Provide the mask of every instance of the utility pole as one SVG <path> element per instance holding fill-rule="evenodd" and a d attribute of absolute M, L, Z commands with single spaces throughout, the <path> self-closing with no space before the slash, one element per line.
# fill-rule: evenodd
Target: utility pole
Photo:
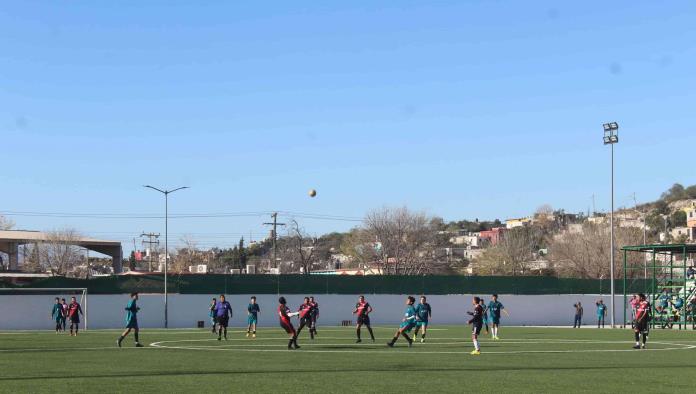
<path fill-rule="evenodd" d="M 142 240 L 143 245 L 147 244 L 146 250 L 149 250 L 148 257 L 148 264 L 149 268 L 148 271 L 152 273 L 152 256 L 153 252 L 152 245 L 156 245 L 159 246 L 159 241 L 158 239 L 160 235 L 159 233 L 143 233 L 139 237 L 148 237 L 148 240 Z M 157 240 L 153 241 L 153 238 Z"/>
<path fill-rule="evenodd" d="M 272 231 L 273 253 L 273 261 L 272 265 L 275 266 L 277 263 L 277 226 L 284 226 L 287 224 L 277 222 L 277 217 L 278 215 L 277 212 L 271 215 L 273 222 L 264 223 L 264 225 L 271 226 L 273 227 Z"/>

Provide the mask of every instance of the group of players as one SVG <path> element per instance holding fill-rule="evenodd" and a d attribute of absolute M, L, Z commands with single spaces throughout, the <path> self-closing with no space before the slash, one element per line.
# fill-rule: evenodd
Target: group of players
<path fill-rule="evenodd" d="M 79 331 L 80 317 L 83 313 L 82 309 L 79 303 L 77 303 L 76 297 L 71 297 L 71 301 L 68 305 L 65 298 L 56 297 L 52 308 L 51 317 L 55 324 L 55 330 L 56 334 L 66 331 L 67 320 L 71 321 L 69 327 L 71 336 L 77 336 Z"/>
<path fill-rule="evenodd" d="M 288 334 L 289 341 L 287 346 L 289 350 L 300 349 L 297 340 L 304 327 L 309 330 L 310 338 L 314 339 L 317 334 L 317 320 L 319 316 L 319 303 L 312 297 L 306 297 L 295 313 L 290 310 L 284 297 L 280 297 L 277 311 L 281 328 Z M 425 342 L 430 318 L 432 317 L 432 309 L 425 296 L 421 296 L 417 305 L 414 297 L 408 296 L 406 300 L 406 308 L 402 322 L 387 346 L 392 347 L 402 335 L 411 347 L 419 334 L 421 343 Z M 509 316 L 502 303 L 498 302 L 498 296 L 494 294 L 490 303 L 486 305 L 483 299 L 475 296 L 472 301 L 474 310 L 466 313 L 472 316 L 468 323 L 472 326 L 473 355 L 481 355 L 478 338 L 484 325 L 488 333 L 490 322 L 493 341 L 498 339 L 501 311 Z M 82 309 L 73 296 L 69 305 L 57 297 L 51 314 L 56 324 L 56 333 L 65 330 L 66 319 L 70 319 L 70 335 L 77 335 Z M 209 315 L 211 319 L 213 333 L 218 335 L 218 340 L 227 339 L 227 329 L 233 314 L 231 304 L 226 300 L 224 295 L 220 295 L 219 299 L 213 298 L 209 306 Z M 120 348 L 124 339 L 133 331 L 136 347 L 142 347 L 139 341 L 139 329 L 137 315 L 140 309 L 137 305 L 138 293 L 131 293 L 129 302 L 126 306 L 125 329 L 116 342 Z M 356 331 L 357 343 L 362 343 L 361 328 L 366 327 L 373 343 L 375 338 L 370 321 L 370 315 L 374 309 L 361 294 L 352 312 L 357 318 Z M 256 297 L 252 296 L 247 307 L 247 337 L 256 338 L 258 315 L 261 311 Z M 296 330 L 290 319 L 295 316 L 299 317 L 299 325 Z M 415 329 L 412 338 L 408 335 Z"/>

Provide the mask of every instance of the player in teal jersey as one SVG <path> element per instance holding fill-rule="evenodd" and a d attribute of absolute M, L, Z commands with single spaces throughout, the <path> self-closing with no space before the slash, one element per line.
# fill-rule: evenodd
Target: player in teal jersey
<path fill-rule="evenodd" d="M 492 340 L 499 340 L 498 333 L 500 322 L 501 312 L 508 316 L 509 316 L 502 303 L 498 301 L 498 295 L 493 293 L 492 297 L 492 301 L 488 305 L 488 309 L 490 320 L 492 324 Z"/>
<path fill-rule="evenodd" d="M 409 296 L 406 301 L 407 308 L 406 308 L 404 317 L 400 326 L 391 341 L 387 343 L 387 346 L 393 347 L 395 343 L 398 339 L 400 335 L 404 337 L 407 341 L 410 348 L 414 341 L 409 337 L 407 333 L 411 331 L 416 325 L 416 311 L 414 307 L 415 299 L 414 297 Z"/>
<path fill-rule="evenodd" d="M 248 327 L 246 335 L 247 337 L 252 336 L 252 338 L 256 338 L 256 332 L 258 317 L 258 313 L 260 313 L 260 307 L 255 296 L 252 296 L 249 304 L 247 309 L 248 311 Z"/>
<path fill-rule="evenodd" d="M 139 341 L 139 328 L 137 318 L 137 314 L 140 309 L 137 305 L 138 293 L 131 293 L 130 295 L 131 299 L 128 303 L 125 309 L 126 311 L 126 317 L 125 321 L 126 325 L 126 329 L 118 339 L 117 342 L 117 346 L 121 347 L 123 339 L 133 330 L 134 331 L 135 347 L 143 347 Z"/>
<path fill-rule="evenodd" d="M 486 331 L 486 335 L 490 333 L 489 326 L 489 321 L 487 309 L 487 306 L 484 299 L 480 297 L 480 305 L 482 306 L 483 310 L 483 323 Z"/>
<path fill-rule="evenodd" d="M 55 297 L 55 302 L 53 306 L 51 314 L 51 318 L 55 323 L 55 329 L 57 335 L 60 332 L 62 327 L 63 313 L 63 308 L 60 302 L 59 297 Z"/>
<path fill-rule="evenodd" d="M 216 335 L 216 310 L 217 300 L 216 298 L 212 298 L 212 300 L 209 306 L 209 316 L 211 324 L 211 332 Z"/>
<path fill-rule="evenodd" d="M 424 343 L 429 323 L 429 319 L 432 315 L 432 312 L 430 304 L 426 302 L 426 297 L 421 295 L 420 299 L 420 303 L 415 307 L 416 315 L 416 330 L 414 334 L 414 339 L 417 338 L 419 331 L 422 331 L 421 343 Z"/>

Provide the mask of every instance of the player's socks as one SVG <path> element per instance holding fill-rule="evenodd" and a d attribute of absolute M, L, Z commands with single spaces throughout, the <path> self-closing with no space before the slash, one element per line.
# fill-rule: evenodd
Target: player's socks
<path fill-rule="evenodd" d="M 120 348 L 122 345 L 122 340 L 125 338 L 122 336 L 120 336 L 117 341 L 117 346 Z"/>
<path fill-rule="evenodd" d="M 297 342 L 297 333 L 293 339 L 294 344 L 294 348 L 296 349 L 299 349 L 300 347 Z"/>
<path fill-rule="evenodd" d="M 227 329 L 225 326 L 224 331 L 224 339 L 227 340 Z"/>
<path fill-rule="evenodd" d="M 360 328 L 358 328 L 356 329 L 357 341 L 360 342 L 361 342 L 361 332 Z"/>
<path fill-rule="evenodd" d="M 137 345 L 139 342 L 139 334 L 136 330 L 136 332 L 134 332 L 134 338 Z"/>
<path fill-rule="evenodd" d="M 288 349 L 291 350 L 293 349 L 293 346 L 294 338 L 291 338 L 288 343 Z"/>
<path fill-rule="evenodd" d="M 473 343 L 476 351 L 480 351 L 480 345 L 478 340 L 473 340 Z"/>
<path fill-rule="evenodd" d="M 407 341 L 410 347 L 412 346 L 413 340 L 405 333 L 407 332 L 402 332 L 402 334 L 401 334 Z"/>
<path fill-rule="evenodd" d="M 370 334 L 371 338 L 374 343 L 375 339 L 375 338 L 371 327 L 369 326 L 367 327 Z"/>

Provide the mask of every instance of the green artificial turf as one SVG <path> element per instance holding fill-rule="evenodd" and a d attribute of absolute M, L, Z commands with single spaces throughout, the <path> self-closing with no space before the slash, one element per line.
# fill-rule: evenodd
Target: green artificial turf
<path fill-rule="evenodd" d="M 392 350 L 385 345 L 395 328 L 376 328 L 377 342 L 373 344 L 363 328 L 363 344 L 355 344 L 354 328 L 320 327 L 317 339 L 311 342 L 304 331 L 299 341 L 302 349 L 288 352 L 286 335 L 278 327 L 261 329 L 256 340 L 248 339 L 240 329 L 231 329 L 228 341 L 217 342 L 207 330 L 142 330 L 141 340 L 147 347 L 135 350 L 132 337 L 127 338 L 122 349 L 116 347 L 117 330 L 81 332 L 78 338 L 47 332 L 0 332 L 0 392 L 132 392 L 267 392 L 271 393 L 392 392 L 534 392 L 694 392 L 696 384 L 696 331 L 652 331 L 648 351 L 632 350 L 632 333 L 627 330 L 614 330 L 543 328 L 501 328 L 501 341 L 494 342 L 483 335 L 481 356 L 469 355 L 472 348 L 468 327 L 432 327 L 425 344 L 417 343 L 410 349 L 402 338 Z"/>

